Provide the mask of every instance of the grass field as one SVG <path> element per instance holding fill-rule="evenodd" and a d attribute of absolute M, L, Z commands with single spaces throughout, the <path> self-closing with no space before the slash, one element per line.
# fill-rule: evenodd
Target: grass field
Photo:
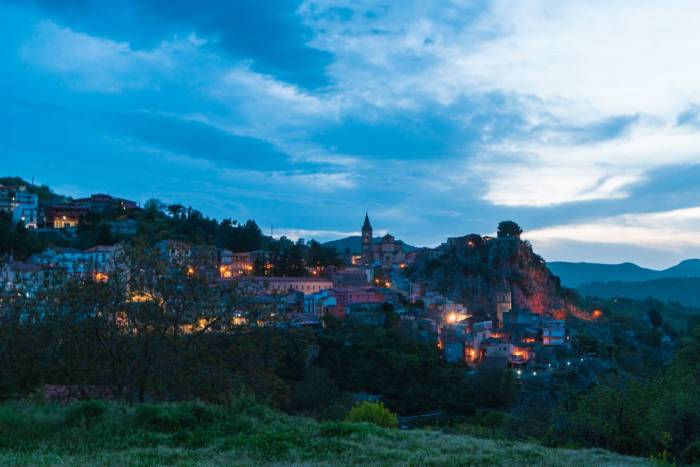
<path fill-rule="evenodd" d="M 423 430 L 405 431 L 379 428 L 373 425 L 329 422 L 321 423 L 305 418 L 287 416 L 244 398 L 226 407 L 215 407 L 197 403 L 133 406 L 84 402 L 64 406 L 15 403 L 0 405 L 0 465 L 37 466 L 88 465 L 139 466 L 172 465 L 349 465 L 461 465 L 596 466 L 649 465 L 647 460 L 622 456 L 599 450 L 577 450 L 551 449 L 531 444 L 480 439 Z"/>

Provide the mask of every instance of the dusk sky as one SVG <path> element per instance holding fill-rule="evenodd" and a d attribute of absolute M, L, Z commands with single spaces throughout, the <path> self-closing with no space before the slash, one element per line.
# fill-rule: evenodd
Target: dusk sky
<path fill-rule="evenodd" d="M 190 205 L 217 219 L 256 220 L 266 232 L 326 240 L 358 233 L 367 210 L 377 233 L 388 231 L 411 244 L 434 247 L 449 236 L 494 232 L 499 220 L 511 219 L 521 224 L 536 250 L 547 259 L 614 263 L 628 261 L 651 267 L 666 267 L 686 258 L 700 257 L 700 5 L 694 1 L 493 1 L 240 1 L 121 0 L 29 1 L 0 1 L 0 159 L 1 175 L 19 175 L 73 196 L 104 192 L 142 201 L 153 198 Z"/>

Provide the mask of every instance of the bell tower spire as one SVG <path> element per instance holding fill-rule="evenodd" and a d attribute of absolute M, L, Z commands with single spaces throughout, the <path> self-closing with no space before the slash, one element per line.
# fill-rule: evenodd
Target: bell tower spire
<path fill-rule="evenodd" d="M 363 262 L 367 263 L 371 263 L 372 257 L 372 246 L 373 230 L 367 212 L 366 213 L 364 221 L 362 228 L 362 252 Z"/>

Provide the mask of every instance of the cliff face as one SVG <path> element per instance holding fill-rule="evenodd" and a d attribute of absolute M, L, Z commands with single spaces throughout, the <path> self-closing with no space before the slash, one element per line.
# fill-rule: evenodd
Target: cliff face
<path fill-rule="evenodd" d="M 466 304 L 470 311 L 480 314 L 491 315 L 495 314 L 497 296 L 505 291 L 510 291 L 513 309 L 528 309 L 539 314 L 551 315 L 570 310 L 573 306 L 567 298 L 566 293 L 560 286 L 559 281 L 548 269 L 543 259 L 533 252 L 531 245 L 516 238 L 495 239 L 471 236 L 462 244 L 453 244 L 442 248 L 437 256 L 420 258 L 411 275 L 412 280 L 425 282 L 430 289 L 439 291 L 454 301 Z"/>

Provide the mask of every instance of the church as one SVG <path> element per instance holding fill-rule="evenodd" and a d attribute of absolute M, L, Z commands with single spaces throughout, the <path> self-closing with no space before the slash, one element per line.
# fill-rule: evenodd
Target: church
<path fill-rule="evenodd" d="M 404 252 L 404 243 L 400 241 L 396 241 L 394 236 L 387 234 L 382 237 L 379 242 L 375 242 L 373 238 L 373 230 L 367 212 L 366 214 L 362 228 L 362 262 L 366 265 L 375 267 L 379 266 L 385 269 L 390 269 L 393 267 L 402 267 L 413 262 L 416 256 L 415 252 Z"/>

